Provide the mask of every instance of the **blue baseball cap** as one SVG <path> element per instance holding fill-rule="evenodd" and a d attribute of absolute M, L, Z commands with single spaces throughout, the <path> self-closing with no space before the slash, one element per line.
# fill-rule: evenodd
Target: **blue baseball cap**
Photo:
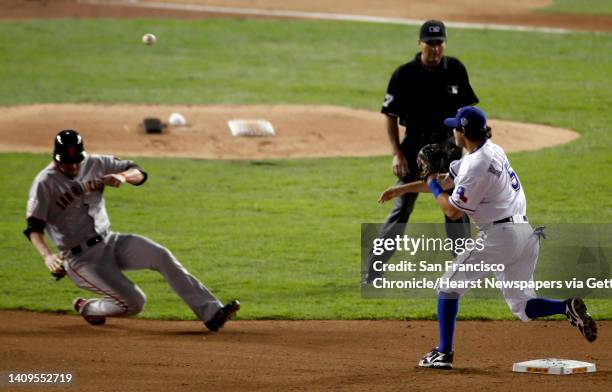
<path fill-rule="evenodd" d="M 451 118 L 446 118 L 444 121 L 444 125 L 451 128 L 464 128 L 467 130 L 480 131 L 487 127 L 486 113 L 477 107 L 471 106 L 467 106 L 458 110 L 456 116 Z"/>

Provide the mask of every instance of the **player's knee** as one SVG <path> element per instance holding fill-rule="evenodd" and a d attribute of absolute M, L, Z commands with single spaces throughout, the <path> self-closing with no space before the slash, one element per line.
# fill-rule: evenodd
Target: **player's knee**
<path fill-rule="evenodd" d="M 174 262 L 175 259 L 172 253 L 166 248 L 162 248 L 161 253 L 163 262 L 168 263 Z"/>
<path fill-rule="evenodd" d="M 461 293 L 455 292 L 448 292 L 440 290 L 438 292 L 438 299 L 446 299 L 459 300 L 461 297 Z"/>
<path fill-rule="evenodd" d="M 165 269 L 176 267 L 178 262 L 172 253 L 168 249 L 161 247 L 159 251 L 159 257 L 154 269 L 161 271 Z"/>
<path fill-rule="evenodd" d="M 127 307 L 126 314 L 129 315 L 134 315 L 140 313 L 144 308 L 146 304 L 147 299 L 145 294 L 140 290 L 136 290 L 130 297 L 126 302 L 125 305 Z"/>

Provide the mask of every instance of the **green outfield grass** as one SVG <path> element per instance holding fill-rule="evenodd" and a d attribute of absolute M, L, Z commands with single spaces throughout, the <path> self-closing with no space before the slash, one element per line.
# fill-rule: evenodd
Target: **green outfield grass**
<path fill-rule="evenodd" d="M 144 188 L 128 187 L 107 192 L 107 203 L 114 230 L 144 234 L 169 247 L 186 266 L 224 300 L 239 297 L 244 303 L 240 318 L 433 318 L 436 300 L 365 300 L 360 298 L 360 223 L 383 221 L 391 206 L 375 204 L 378 194 L 393 181 L 389 157 L 252 161 L 248 162 L 138 158 L 151 177 Z M 58 102 L 124 102 L 190 104 L 244 103 L 299 103 L 339 105 L 378 110 L 391 71 L 416 53 L 416 28 L 351 23 L 225 20 L 171 21 L 58 20 L 0 24 L 0 105 Z M 612 222 L 611 134 L 612 36 L 588 34 L 555 35 L 451 29 L 447 53 L 459 56 L 468 68 L 483 107 L 493 118 L 541 123 L 576 129 L 583 137 L 567 146 L 511 155 L 513 166 L 519 174 L 529 199 L 529 214 L 532 222 Z M 0 196 L 3 206 L 0 212 L 0 277 L 3 281 L 0 307 L 58 311 L 70 309 L 70 299 L 80 293 L 69 281 L 52 282 L 38 256 L 22 234 L 28 187 L 35 174 L 49 161 L 49 155 L 23 154 L 0 154 Z M 150 301 L 142 317 L 189 318 L 193 316 L 155 272 L 128 273 L 143 287 Z M 460 318 L 512 318 L 504 302 L 467 300 L 462 305 Z M 412 220 L 420 222 L 442 222 L 442 217 L 431 197 L 421 197 Z M 612 302 L 596 300 L 593 311 L 597 317 L 612 318 Z M 141 34 L 151 31 L 158 35 L 158 45 L 149 48 L 139 43 Z M 383 129 L 380 142 L 387 143 Z"/>
<path fill-rule="evenodd" d="M 554 0 L 552 5 L 541 10 L 541 11 L 548 12 L 572 14 L 581 14 L 604 15 L 612 15 L 612 2 L 608 0 Z"/>

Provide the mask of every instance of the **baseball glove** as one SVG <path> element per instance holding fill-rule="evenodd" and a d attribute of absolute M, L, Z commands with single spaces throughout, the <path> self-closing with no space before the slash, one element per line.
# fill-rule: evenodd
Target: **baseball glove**
<path fill-rule="evenodd" d="M 62 266 L 60 270 L 53 272 L 51 272 L 51 274 L 55 279 L 57 281 L 61 280 L 63 278 L 67 275 L 67 273 L 64 267 Z"/>
<path fill-rule="evenodd" d="M 428 144 L 419 151 L 417 157 L 417 163 L 419 167 L 421 180 L 425 181 L 430 174 L 437 173 L 441 173 L 446 171 L 446 163 L 448 155 L 446 150 L 441 144 Z"/>

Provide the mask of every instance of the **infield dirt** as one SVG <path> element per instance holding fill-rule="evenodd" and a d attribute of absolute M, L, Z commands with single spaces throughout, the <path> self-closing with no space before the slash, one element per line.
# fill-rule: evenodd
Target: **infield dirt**
<path fill-rule="evenodd" d="M 518 321 L 483 322 L 462 320 L 457 326 L 455 369 L 446 371 L 417 368 L 416 363 L 437 341 L 437 322 L 426 321 L 230 321 L 220 333 L 207 332 L 199 321 L 164 321 L 129 319 L 109 319 L 104 327 L 92 327 L 77 315 L 42 314 L 20 311 L 2 311 L 0 329 L 0 361 L 3 371 L 73 372 L 76 380 L 74 391 L 176 391 L 245 390 L 375 390 L 429 391 L 433 390 L 510 391 L 599 391 L 610 390 L 612 377 L 610 349 L 612 340 L 608 332 L 612 322 L 600 322 L 600 339 L 591 345 L 566 321 L 522 323 Z M 550 357 L 573 359 L 597 363 L 598 373 L 563 376 L 520 374 L 511 372 L 513 362 Z M 45 386 L 44 391 L 55 390 Z M 40 386 L 29 390 L 41 390 Z"/>

